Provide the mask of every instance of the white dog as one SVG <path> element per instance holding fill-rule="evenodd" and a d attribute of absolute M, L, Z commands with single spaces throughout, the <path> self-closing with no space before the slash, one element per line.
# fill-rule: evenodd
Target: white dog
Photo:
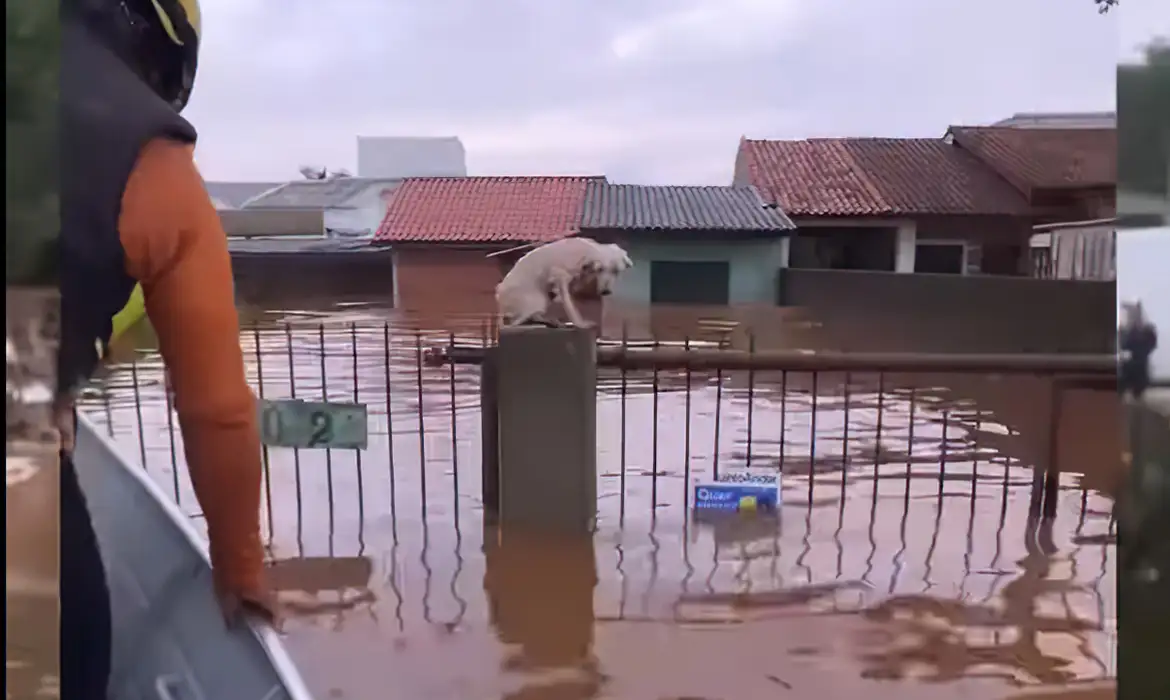
<path fill-rule="evenodd" d="M 530 251 L 518 260 L 496 289 L 497 306 L 506 326 L 516 326 L 529 323 L 556 325 L 546 314 L 551 301 L 560 303 L 573 325 L 580 327 L 588 326 L 573 302 L 573 294 L 591 290 L 602 296 L 610 294 L 619 276 L 633 265 L 626 251 L 616 244 L 602 244 L 588 238 L 572 237 L 545 244 Z"/>

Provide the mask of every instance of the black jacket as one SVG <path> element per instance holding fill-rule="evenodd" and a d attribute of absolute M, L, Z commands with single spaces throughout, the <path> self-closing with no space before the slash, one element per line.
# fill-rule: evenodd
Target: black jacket
<path fill-rule="evenodd" d="M 99 360 L 95 343 L 109 340 L 113 317 L 127 303 L 136 281 L 127 274 L 118 228 L 123 192 L 141 150 L 150 141 L 161 137 L 194 144 L 197 133 L 171 106 L 153 92 L 100 36 L 75 17 L 62 18 L 61 61 L 61 140 L 59 273 L 61 300 L 61 338 L 58 359 L 58 397 L 73 392 L 92 374 Z"/>

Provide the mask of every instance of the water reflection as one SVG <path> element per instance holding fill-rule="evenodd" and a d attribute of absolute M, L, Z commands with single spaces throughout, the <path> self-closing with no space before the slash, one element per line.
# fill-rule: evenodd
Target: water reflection
<path fill-rule="evenodd" d="M 505 652 L 501 670 L 503 677 L 518 676 L 524 680 L 522 687 L 503 695 L 510 700 L 541 698 L 585 699 L 598 697 L 605 679 L 593 654 L 594 590 L 598 580 L 593 539 L 570 538 L 515 531 L 499 531 L 485 530 L 483 587 L 488 609 L 488 620 Z"/>
<path fill-rule="evenodd" d="M 478 370 L 472 367 L 425 367 L 417 350 L 432 343 L 484 343 L 492 329 L 482 316 L 429 319 L 355 307 L 327 316 L 304 313 L 289 327 L 287 314 L 242 334 L 252 383 L 261 396 L 362 401 L 370 412 L 370 441 L 365 452 L 265 450 L 264 524 L 281 587 L 339 604 L 326 614 L 294 615 L 287 624 L 288 643 L 320 697 L 375 697 L 390 686 L 415 698 L 776 697 L 778 691 L 839 697 L 937 697 L 940 691 L 1003 697 L 1014 685 L 1105 678 L 1114 564 L 1109 499 L 1081 488 L 1097 479 L 1111 440 L 1112 397 L 1078 396 L 1063 411 L 1058 519 L 1041 533 L 1028 519 L 1033 465 L 1046 463 L 1050 386 L 1043 380 L 758 372 L 601 372 L 598 404 L 599 530 L 593 541 L 575 542 L 481 529 Z M 148 353 L 130 366 L 115 367 L 88 409 L 193 516 L 198 514 L 158 359 Z M 780 518 L 710 523 L 692 519 L 687 503 L 694 481 L 747 464 L 784 471 Z"/>

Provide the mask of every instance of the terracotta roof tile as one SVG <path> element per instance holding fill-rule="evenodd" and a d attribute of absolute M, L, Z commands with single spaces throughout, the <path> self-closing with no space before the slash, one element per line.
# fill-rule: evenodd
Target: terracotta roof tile
<path fill-rule="evenodd" d="M 790 141 L 742 141 L 740 157 L 745 158 L 750 181 L 768 201 L 778 204 L 789 216 L 867 216 L 933 214 L 1024 214 L 1028 203 L 1007 183 L 973 157 L 939 139 L 839 138 Z"/>
<path fill-rule="evenodd" d="M 479 243 L 484 242 L 516 243 L 549 241 L 576 234 L 579 230 L 587 183 L 601 177 L 539 176 L 518 177 L 494 176 L 490 177 L 434 177 L 405 179 L 390 196 L 386 214 L 374 237 L 375 242 Z"/>
<path fill-rule="evenodd" d="M 1026 194 L 1034 189 L 1079 188 L 1114 186 L 1117 180 L 1117 133 L 1115 128 L 1029 128 L 952 126 L 948 132 L 957 144 L 974 155 Z"/>

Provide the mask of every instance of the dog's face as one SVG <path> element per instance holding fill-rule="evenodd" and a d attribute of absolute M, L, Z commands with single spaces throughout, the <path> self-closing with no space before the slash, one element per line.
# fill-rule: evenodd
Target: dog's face
<path fill-rule="evenodd" d="M 625 250 L 615 244 L 605 244 L 600 246 L 598 258 L 589 262 L 586 266 L 586 273 L 592 281 L 591 285 L 598 296 L 606 296 L 612 293 L 615 284 L 620 275 L 634 265 Z"/>

